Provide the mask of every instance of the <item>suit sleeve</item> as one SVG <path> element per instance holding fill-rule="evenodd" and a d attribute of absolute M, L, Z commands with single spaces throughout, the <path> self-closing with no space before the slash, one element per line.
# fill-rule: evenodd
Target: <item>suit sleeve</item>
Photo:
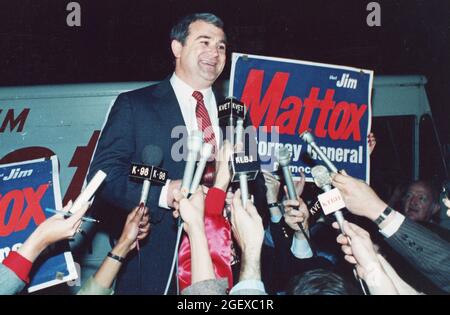
<path fill-rule="evenodd" d="M 398 231 L 386 240 L 391 247 L 395 249 L 398 253 L 410 262 L 413 266 L 434 283 L 446 292 L 450 292 L 450 244 L 432 232 L 418 224 L 406 218 Z"/>
<path fill-rule="evenodd" d="M 109 203 L 124 209 L 130 211 L 136 206 L 139 200 L 142 184 L 138 182 L 131 181 L 128 176 L 131 163 L 140 161 L 132 161 L 134 155 L 136 151 L 136 134 L 134 121 L 134 117 L 138 114 L 133 107 L 129 98 L 126 94 L 120 94 L 112 107 L 98 143 L 95 155 L 91 164 L 88 176 L 88 181 L 92 178 L 98 170 L 103 170 L 107 175 L 105 182 L 101 187 L 99 191 L 100 197 Z M 155 193 L 152 197 L 155 198 Z"/>

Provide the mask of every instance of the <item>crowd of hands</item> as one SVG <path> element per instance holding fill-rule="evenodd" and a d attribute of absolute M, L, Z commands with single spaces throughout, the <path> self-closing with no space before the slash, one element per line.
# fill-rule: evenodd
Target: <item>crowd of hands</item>
<path fill-rule="evenodd" d="M 233 235 L 242 252 L 240 280 L 261 280 L 260 263 L 261 252 L 264 239 L 264 229 L 262 220 L 251 199 L 244 208 L 241 198 L 241 193 L 238 188 L 234 193 L 229 189 L 231 177 L 228 162 L 234 150 L 230 143 L 225 141 L 216 158 L 216 173 L 214 187 L 227 192 L 226 203 L 231 212 L 230 221 Z M 416 293 L 415 290 L 402 281 L 389 264 L 377 251 L 368 232 L 359 226 L 345 220 L 341 232 L 335 241 L 340 245 L 346 261 L 355 266 L 358 276 L 366 282 L 371 294 L 405 294 Z M 174 219 L 180 216 L 183 220 L 183 228 L 190 240 L 192 255 L 192 284 L 205 280 L 214 279 L 215 276 L 206 238 L 204 221 L 205 211 L 205 197 L 208 191 L 208 187 L 200 186 L 196 192 L 188 198 L 184 192 L 180 191 L 181 181 L 172 181 L 168 196 L 168 204 L 172 206 Z M 69 217 L 59 214 L 54 215 L 39 225 L 32 234 L 19 249 L 19 253 L 33 263 L 43 250 L 52 244 L 61 240 L 73 238 L 80 229 L 82 218 L 90 206 L 86 203 L 81 209 Z M 382 213 L 387 206 L 366 183 L 342 172 L 332 175 L 332 183 L 340 192 L 348 210 L 356 215 L 365 217 L 373 221 Z M 115 255 L 125 257 L 138 246 L 138 242 L 146 238 L 150 231 L 149 209 L 145 207 L 136 207 L 128 215 L 121 235 L 111 252 Z M 296 182 L 297 200 L 289 200 L 287 196 L 283 202 L 284 212 L 277 215 L 283 216 L 286 223 L 295 233 L 295 237 L 301 238 L 300 223 L 307 232 L 310 212 L 301 197 L 305 182 L 304 175 Z M 94 276 L 96 281 L 106 288 L 111 287 L 120 267 L 120 263 L 106 258 L 102 265 Z M 278 201 L 280 182 L 272 173 L 263 172 L 267 189 L 267 200 L 269 204 Z M 66 212 L 70 211 L 72 204 L 70 201 L 64 208 Z M 450 200 L 444 200 L 445 205 L 450 209 Z M 340 229 L 336 221 L 332 227 Z M 194 251 L 193 246 L 197 246 Z"/>

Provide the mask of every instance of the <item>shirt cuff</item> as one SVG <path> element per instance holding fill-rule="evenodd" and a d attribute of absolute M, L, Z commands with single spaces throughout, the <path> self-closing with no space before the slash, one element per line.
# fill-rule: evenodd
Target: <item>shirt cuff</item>
<path fill-rule="evenodd" d="M 229 294 L 231 295 L 235 292 L 241 290 L 256 290 L 264 292 L 266 292 L 265 289 L 263 282 L 259 280 L 243 280 L 245 281 L 241 281 L 234 286 L 231 290 Z"/>
<path fill-rule="evenodd" d="M 299 239 L 294 236 L 292 242 L 291 251 L 294 256 L 299 259 L 303 259 L 310 258 L 314 255 L 306 239 Z"/>
<path fill-rule="evenodd" d="M 402 224 L 405 219 L 405 216 L 400 213 L 396 211 L 394 211 L 392 220 L 384 228 L 379 230 L 382 235 L 387 238 L 391 237 L 392 235 L 396 233 Z"/>
<path fill-rule="evenodd" d="M 166 183 L 162 188 L 160 195 L 158 204 L 160 208 L 170 209 L 170 208 L 167 203 L 167 198 L 168 188 L 170 181 L 170 179 L 169 178 L 166 182 Z"/>
<path fill-rule="evenodd" d="M 282 217 L 282 215 L 271 215 L 271 221 L 274 223 L 279 223 Z"/>
<path fill-rule="evenodd" d="M 25 258 L 17 252 L 15 251 L 11 251 L 8 255 L 3 261 L 2 263 L 11 270 L 23 281 L 28 284 L 30 282 L 29 275 L 30 271 L 32 267 L 32 262 Z"/>

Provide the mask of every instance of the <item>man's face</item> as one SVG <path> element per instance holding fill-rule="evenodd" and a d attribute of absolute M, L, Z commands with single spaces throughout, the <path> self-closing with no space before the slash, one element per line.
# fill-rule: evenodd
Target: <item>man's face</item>
<path fill-rule="evenodd" d="M 226 50 L 225 35 L 222 29 L 203 21 L 194 21 L 189 28 L 189 34 L 185 41 L 184 45 L 174 39 L 172 42 L 172 50 L 176 59 L 176 67 L 175 72 L 178 77 L 187 83 L 196 90 L 210 87 L 221 73 L 224 67 L 226 59 Z"/>
<path fill-rule="evenodd" d="M 430 220 L 433 210 L 434 205 L 432 193 L 428 187 L 421 183 L 415 183 L 409 187 L 404 197 L 404 214 L 409 218 L 414 221 L 421 222 L 427 222 Z"/>

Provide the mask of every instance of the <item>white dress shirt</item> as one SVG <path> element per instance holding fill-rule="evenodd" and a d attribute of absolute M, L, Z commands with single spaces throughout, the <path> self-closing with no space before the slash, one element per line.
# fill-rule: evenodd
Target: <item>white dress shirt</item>
<path fill-rule="evenodd" d="M 194 130 L 199 130 L 199 127 L 197 123 L 196 110 L 197 102 L 192 95 L 195 90 L 173 73 L 172 77 L 170 79 L 170 83 L 175 93 L 183 118 L 186 127 L 189 135 Z M 198 91 L 202 93 L 206 109 L 207 109 L 214 131 L 217 144 L 219 146 L 220 133 L 218 125 L 219 125 L 218 118 L 217 103 L 211 87 Z M 159 206 L 163 208 L 169 209 L 167 202 L 167 191 L 170 180 L 167 180 L 166 185 L 162 188 L 159 200 Z"/>

